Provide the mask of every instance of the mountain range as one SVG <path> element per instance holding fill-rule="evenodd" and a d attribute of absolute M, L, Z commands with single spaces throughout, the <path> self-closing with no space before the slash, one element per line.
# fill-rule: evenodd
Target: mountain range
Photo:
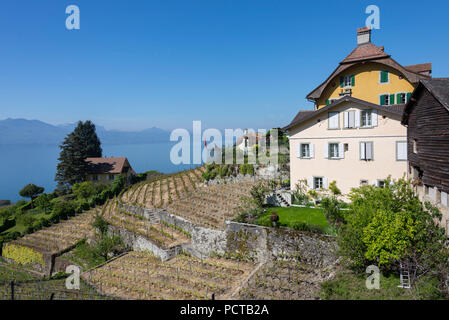
<path fill-rule="evenodd" d="M 38 120 L 16 119 L 9 118 L 4 120 L 0 120 L 0 145 L 27 145 L 31 144 L 52 145 L 57 145 L 61 144 L 67 134 L 73 131 L 77 123 L 60 125 L 53 125 Z M 101 126 L 96 126 L 97 134 L 103 144 L 141 144 L 157 142 L 169 142 L 170 132 L 156 127 L 151 128 L 140 131 L 130 131 L 108 130 Z"/>

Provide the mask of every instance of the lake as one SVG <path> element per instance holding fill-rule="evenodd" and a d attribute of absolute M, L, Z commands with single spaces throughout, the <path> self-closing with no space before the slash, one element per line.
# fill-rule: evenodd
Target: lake
<path fill-rule="evenodd" d="M 31 183 L 44 187 L 46 193 L 52 192 L 56 186 L 54 179 L 60 150 L 58 146 L 48 145 L 24 145 L 8 146 L 0 145 L 0 200 L 10 200 L 14 202 L 21 199 L 18 193 L 26 184 Z M 138 173 L 150 170 L 155 170 L 165 173 L 172 173 L 195 167 L 195 165 L 174 165 L 170 160 L 170 151 L 175 142 L 165 142 L 161 143 L 117 145 L 102 145 L 103 152 L 103 156 L 108 157 L 117 156 L 124 156 L 128 158 L 134 170 Z"/>

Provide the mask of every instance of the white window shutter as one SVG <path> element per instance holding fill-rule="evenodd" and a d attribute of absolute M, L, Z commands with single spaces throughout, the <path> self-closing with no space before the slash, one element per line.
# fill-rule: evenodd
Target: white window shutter
<path fill-rule="evenodd" d="M 338 148 L 338 154 L 340 159 L 344 158 L 344 147 L 343 143 L 339 143 Z"/>
<path fill-rule="evenodd" d="M 344 128 L 349 128 L 349 112 L 344 112 Z"/>
<path fill-rule="evenodd" d="M 366 145 L 366 159 L 369 160 L 373 160 L 373 143 L 371 142 L 367 142 Z"/>
<path fill-rule="evenodd" d="M 348 119 L 349 117 L 348 122 L 350 123 L 348 123 L 350 128 L 354 128 L 355 126 L 355 111 L 351 111 L 347 114 L 349 114 Z"/>
<path fill-rule="evenodd" d="M 441 192 L 441 202 L 444 206 L 448 207 L 446 206 L 449 206 L 448 199 L 448 194 L 445 192 Z"/>
<path fill-rule="evenodd" d="M 397 145 L 397 160 L 407 160 L 407 142 L 398 142 Z"/>
<path fill-rule="evenodd" d="M 298 143 L 296 147 L 297 147 L 296 150 L 296 155 L 299 159 L 300 157 L 300 145 L 302 144 Z"/>
<path fill-rule="evenodd" d="M 355 113 L 355 126 L 356 128 L 360 127 L 360 118 L 361 120 L 360 110 L 356 110 Z"/>
<path fill-rule="evenodd" d="M 372 115 L 372 124 L 373 126 L 377 126 L 378 124 L 378 114 L 377 110 L 372 110 L 371 117 Z"/>
<path fill-rule="evenodd" d="M 310 177 L 308 182 L 309 186 L 310 189 L 314 189 L 314 185 L 313 181 L 314 183 L 314 178 L 312 177 Z"/>
<path fill-rule="evenodd" d="M 325 159 L 329 158 L 329 144 L 327 144 L 329 143 L 325 144 L 324 149 L 324 158 L 327 158 Z"/>
<path fill-rule="evenodd" d="M 365 142 L 361 142 L 360 145 L 360 159 L 364 160 L 366 159 L 365 150 L 366 149 L 365 146 Z"/>
<path fill-rule="evenodd" d="M 309 144 L 310 148 L 310 158 L 314 158 L 315 157 L 314 144 L 311 143 Z"/>
<path fill-rule="evenodd" d="M 328 187 L 328 179 L 327 178 L 323 178 L 323 189 L 328 189 L 329 185 Z"/>

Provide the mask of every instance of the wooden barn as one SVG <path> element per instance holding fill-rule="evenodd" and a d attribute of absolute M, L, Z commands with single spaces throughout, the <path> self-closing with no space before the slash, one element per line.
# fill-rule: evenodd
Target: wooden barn
<path fill-rule="evenodd" d="M 443 214 L 443 222 L 449 233 L 449 201 L 448 197 L 449 191 L 449 78 L 435 78 L 428 80 L 422 80 L 414 91 L 405 108 L 401 124 L 407 126 L 408 170 L 409 177 L 413 179 L 416 191 L 422 200 L 430 201 L 440 207 Z"/>

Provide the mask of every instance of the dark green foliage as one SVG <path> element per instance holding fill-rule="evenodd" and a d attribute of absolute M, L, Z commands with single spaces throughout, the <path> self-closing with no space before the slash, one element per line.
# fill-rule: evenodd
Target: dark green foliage
<path fill-rule="evenodd" d="M 330 197 L 327 197 L 322 199 L 320 203 L 320 204 L 323 209 L 327 219 L 331 224 L 341 224 L 343 221 L 343 215 L 341 209 L 340 211 L 341 206 L 341 202 L 337 200 L 334 196 Z"/>
<path fill-rule="evenodd" d="M 93 220 L 92 226 L 99 231 L 102 236 L 106 235 L 107 233 L 109 224 L 101 215 L 97 214 L 95 216 L 94 222 Z"/>
<path fill-rule="evenodd" d="M 31 200 L 31 206 L 33 206 L 33 200 L 40 194 L 44 192 L 44 188 L 33 184 L 28 184 L 20 190 L 19 195 L 26 198 L 30 198 Z"/>
<path fill-rule="evenodd" d="M 0 233 L 6 230 L 15 226 L 16 222 L 16 218 L 14 217 L 7 217 L 0 219 Z"/>
<path fill-rule="evenodd" d="M 313 225 L 303 222 L 293 222 L 291 225 L 291 227 L 295 230 L 301 231 L 305 231 L 313 233 L 323 234 L 324 232 L 323 228 L 322 227 L 317 225 Z"/>
<path fill-rule="evenodd" d="M 85 180 L 88 168 L 88 164 L 84 161 L 88 157 L 102 157 L 102 150 L 100 145 L 100 141 L 97 136 L 95 126 L 92 122 L 88 121 L 85 122 L 79 121 L 77 126 L 74 131 L 67 136 L 60 147 L 61 150 L 59 160 L 57 167 L 56 180 L 61 188 L 66 187 Z"/>
<path fill-rule="evenodd" d="M 35 202 L 36 202 L 38 208 L 42 209 L 46 214 L 47 212 L 47 211 L 51 209 L 51 196 L 47 194 L 43 194 L 38 197 L 37 198 Z"/>
<path fill-rule="evenodd" d="M 52 210 L 51 218 L 52 222 L 59 222 L 60 219 L 66 220 L 69 217 L 74 215 L 75 213 L 76 205 L 74 201 L 60 201 L 55 204 Z"/>
<path fill-rule="evenodd" d="M 369 264 L 376 264 L 388 271 L 403 261 L 409 261 L 416 268 L 416 277 L 425 274 L 431 274 L 442 279 L 447 276 L 448 268 L 448 251 L 445 246 L 447 242 L 444 230 L 437 224 L 441 219 L 441 214 L 438 209 L 427 203 L 424 208 L 420 201 L 414 194 L 409 181 L 402 179 L 393 182 L 387 178 L 384 188 L 365 186 L 352 190 L 350 197 L 352 201 L 350 209 L 344 217 L 345 221 L 338 239 L 341 253 L 351 264 L 355 268 L 361 271 Z"/>

